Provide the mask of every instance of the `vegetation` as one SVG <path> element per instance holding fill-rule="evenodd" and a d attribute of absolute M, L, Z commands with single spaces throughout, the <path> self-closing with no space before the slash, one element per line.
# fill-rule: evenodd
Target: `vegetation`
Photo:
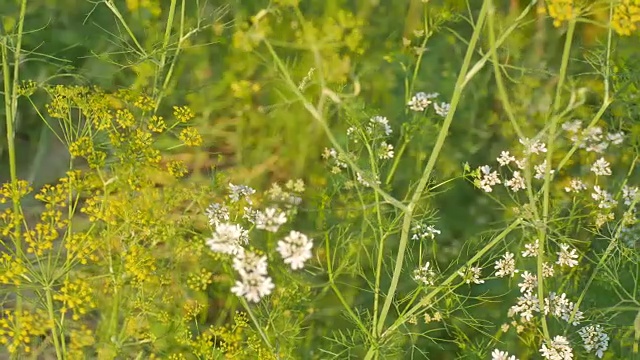
<path fill-rule="evenodd" d="M 2 74 L 0 164 L 0 357 L 16 359 L 455 359 L 631 359 L 640 356 L 640 229 L 637 218 L 640 142 L 640 0 L 569 0 L 509 1 L 429 0 L 389 1 L 295 0 L 208 2 L 200 0 L 17 0 L 0 3 Z"/>

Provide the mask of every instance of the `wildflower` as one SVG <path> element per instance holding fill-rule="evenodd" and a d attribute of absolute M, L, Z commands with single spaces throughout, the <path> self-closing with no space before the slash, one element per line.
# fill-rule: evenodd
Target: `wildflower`
<path fill-rule="evenodd" d="M 412 237 L 413 240 L 417 240 L 429 238 L 434 239 L 435 235 L 437 235 L 441 234 L 441 231 L 436 229 L 435 227 L 431 225 L 425 226 L 421 224 L 417 224 L 419 225 L 414 226 L 413 231 L 414 233 Z"/>
<path fill-rule="evenodd" d="M 557 264 L 561 266 L 568 265 L 566 266 L 573 267 L 578 264 L 578 260 L 574 260 L 578 258 L 578 256 L 576 253 L 576 249 L 572 249 L 569 252 L 569 245 L 565 244 L 560 244 L 561 252 L 557 252 L 558 256 Z"/>
<path fill-rule="evenodd" d="M 544 179 L 546 171 L 547 171 L 547 162 L 545 159 L 542 164 L 534 166 L 534 169 L 536 173 L 534 176 L 537 179 Z M 550 170 L 550 175 L 553 175 L 555 171 L 554 170 Z"/>
<path fill-rule="evenodd" d="M 505 351 L 501 351 L 495 348 L 491 354 L 492 357 L 491 360 L 517 360 L 517 358 L 513 355 L 510 356 L 508 352 Z"/>
<path fill-rule="evenodd" d="M 221 222 L 226 222 L 230 219 L 229 215 L 229 211 L 227 207 L 221 204 L 217 203 L 213 203 L 207 208 L 205 212 L 209 220 L 210 225 L 215 226 Z"/>
<path fill-rule="evenodd" d="M 377 127 L 381 127 L 385 135 L 388 136 L 392 133 L 392 130 L 390 126 L 387 118 L 382 116 L 374 116 L 369 120 L 369 124 L 367 127 L 367 132 L 372 135 Z"/>
<path fill-rule="evenodd" d="M 539 312 L 539 302 L 536 296 L 530 292 L 526 292 L 522 296 L 518 297 L 516 305 L 514 305 L 508 310 L 508 315 L 511 316 L 519 315 L 522 322 L 529 322 L 533 317 L 535 312 Z"/>
<path fill-rule="evenodd" d="M 413 279 L 417 282 L 421 283 L 424 285 L 429 285 L 434 286 L 435 282 L 436 273 L 430 268 L 430 262 L 427 261 L 423 267 L 418 268 L 413 271 Z"/>
<path fill-rule="evenodd" d="M 523 139 L 518 140 L 525 148 L 525 153 L 528 154 L 535 154 L 546 153 L 547 149 L 545 144 L 537 140 L 533 140 L 533 141 L 527 138 Z"/>
<path fill-rule="evenodd" d="M 198 146 L 202 145 L 203 141 L 201 136 L 195 128 L 191 127 L 187 127 L 182 130 L 178 136 L 180 140 L 184 142 L 185 145 L 190 146 Z"/>
<path fill-rule="evenodd" d="M 562 293 L 559 297 L 555 292 L 550 292 L 548 297 L 544 299 L 544 315 L 549 315 L 550 314 L 567 322 L 571 322 L 574 326 L 579 324 L 584 318 L 584 314 L 580 310 L 576 308 L 576 305 L 567 298 L 565 293 Z"/>
<path fill-rule="evenodd" d="M 464 281 L 468 284 L 472 283 L 477 284 L 481 284 L 485 282 L 484 280 L 480 279 L 482 269 L 479 267 L 469 267 L 467 270 L 464 266 L 460 271 L 457 272 L 460 276 L 464 278 Z"/>
<path fill-rule="evenodd" d="M 594 200 L 599 202 L 598 207 L 601 209 L 609 209 L 617 205 L 617 202 L 610 193 L 602 189 L 597 185 L 593 187 L 594 193 L 590 194 Z"/>
<path fill-rule="evenodd" d="M 356 173 L 356 178 L 357 182 L 366 187 L 371 187 L 371 184 L 369 180 L 365 180 L 365 178 L 360 173 Z M 374 181 L 375 183 L 379 185 L 380 183 L 380 181 L 376 178 Z"/>
<path fill-rule="evenodd" d="M 590 326 L 586 326 L 580 329 L 578 332 L 581 337 L 584 344 L 584 348 L 588 353 L 595 352 L 595 354 L 598 358 L 602 358 L 604 354 L 608 347 L 609 339 L 608 335 L 604 332 L 601 325 Z"/>
<path fill-rule="evenodd" d="M 479 187 L 483 189 L 486 192 L 492 192 L 492 186 L 496 185 L 501 183 L 497 172 L 495 171 L 491 172 L 491 168 L 487 165 L 483 165 L 479 169 L 482 175 L 482 177 L 479 182 Z"/>
<path fill-rule="evenodd" d="M 283 258 L 285 263 L 289 264 L 293 270 L 304 268 L 304 262 L 312 257 L 313 240 L 301 233 L 296 231 L 291 231 L 290 234 L 278 242 L 277 250 Z"/>
<path fill-rule="evenodd" d="M 610 167 L 610 163 L 606 161 L 602 156 L 600 159 L 599 159 L 592 165 L 591 170 L 597 176 L 610 176 L 612 173 Z"/>
<path fill-rule="evenodd" d="M 517 285 L 521 288 L 520 289 L 521 293 L 531 293 L 537 285 L 537 276 L 527 271 L 525 271 L 521 276 L 523 279 L 523 281 Z"/>
<path fill-rule="evenodd" d="M 228 197 L 233 201 L 231 202 L 237 202 L 241 200 L 239 199 L 243 197 L 249 204 L 253 204 L 250 198 L 250 196 L 256 193 L 255 189 L 245 185 L 235 185 L 229 182 L 229 188 L 231 192 Z"/>
<path fill-rule="evenodd" d="M 543 344 L 539 351 L 544 358 L 550 360 L 573 360 L 573 352 L 568 340 L 563 336 L 558 335 L 552 340 L 549 347 L 545 344 Z"/>
<path fill-rule="evenodd" d="M 533 257 L 537 256 L 539 248 L 539 241 L 537 238 L 534 243 L 526 244 L 525 245 L 525 251 L 522 251 L 522 256 L 525 257 Z"/>
<path fill-rule="evenodd" d="M 192 119 L 195 116 L 190 108 L 186 106 L 174 106 L 173 109 L 173 114 L 179 122 L 185 123 Z"/>
<path fill-rule="evenodd" d="M 516 272 L 520 271 L 515 268 L 515 264 L 514 253 L 506 252 L 502 257 L 502 259 L 498 260 L 495 264 L 494 269 L 498 270 L 495 275 L 499 277 L 503 277 L 508 276 L 513 277 Z"/>
<path fill-rule="evenodd" d="M 520 190 L 526 189 L 525 179 L 521 176 L 519 171 L 514 171 L 513 174 L 513 178 L 505 182 L 505 186 L 509 188 L 514 192 L 516 192 Z"/>
<path fill-rule="evenodd" d="M 411 99 L 407 104 L 412 111 L 421 112 L 428 108 L 428 106 L 433 102 L 430 100 L 435 98 L 440 94 L 436 93 L 427 94 L 423 92 L 417 92 Z"/>
<path fill-rule="evenodd" d="M 571 179 L 570 182 L 569 186 L 568 186 L 564 188 L 566 192 L 572 192 L 577 193 L 583 190 L 586 190 L 586 185 L 579 179 Z"/>
<path fill-rule="evenodd" d="M 637 1 L 631 0 L 623 0 L 614 8 L 614 12 L 611 21 L 611 25 L 618 34 L 624 36 L 630 36 L 632 32 L 637 31 L 637 23 L 640 22 L 640 5 Z"/>
<path fill-rule="evenodd" d="M 625 205 L 630 206 L 635 199 L 638 198 L 638 187 L 630 187 L 626 185 L 624 185 L 622 189 L 622 195 L 624 202 Z"/>
<path fill-rule="evenodd" d="M 263 212 L 257 212 L 255 220 L 256 228 L 266 230 L 270 232 L 277 232 L 280 226 L 286 223 L 287 219 L 285 213 L 275 208 L 270 207 Z"/>
<path fill-rule="evenodd" d="M 206 244 L 210 247 L 212 251 L 227 254 L 237 254 L 241 249 L 241 245 L 248 243 L 248 231 L 244 229 L 239 225 L 235 225 L 228 223 L 218 223 L 212 237 L 206 240 Z"/>
<path fill-rule="evenodd" d="M 500 155 L 497 159 L 497 161 L 500 165 L 501 166 L 506 166 L 510 164 L 511 162 L 515 162 L 515 157 L 511 156 L 509 151 L 502 151 Z"/>
<path fill-rule="evenodd" d="M 244 249 L 240 249 L 236 255 L 233 260 L 233 267 L 243 278 L 248 276 L 250 274 L 267 275 L 267 259 L 266 255 L 259 256 L 257 253 L 245 251 Z"/>
<path fill-rule="evenodd" d="M 549 16 L 554 20 L 552 24 L 556 27 L 560 27 L 563 22 L 571 19 L 574 15 L 574 7 L 573 0 L 548 0 L 547 3 L 549 14 Z"/>
<path fill-rule="evenodd" d="M 450 110 L 450 105 L 449 103 L 441 102 L 440 104 L 436 103 L 434 103 L 434 109 L 436 113 L 437 114 L 442 117 L 446 117 L 448 114 Z"/>
<path fill-rule="evenodd" d="M 380 159 L 390 159 L 394 157 L 393 145 L 389 144 L 387 144 L 384 140 L 380 145 L 380 150 L 379 155 L 378 155 Z"/>
<path fill-rule="evenodd" d="M 616 133 L 608 133 L 606 136 L 607 140 L 613 144 L 613 145 L 617 145 L 621 144 L 624 140 L 624 133 L 622 132 L 618 132 Z"/>
<path fill-rule="evenodd" d="M 581 130 L 582 122 L 583 121 L 578 120 L 574 120 L 572 121 L 568 121 L 562 124 L 562 129 L 568 132 L 573 133 L 577 133 Z"/>
<path fill-rule="evenodd" d="M 235 285 L 230 291 L 237 296 L 244 296 L 247 300 L 258 303 L 261 298 L 270 294 L 275 287 L 270 277 L 262 275 L 256 272 L 252 272 L 245 277 L 241 277 L 241 281 L 236 281 Z"/>
<path fill-rule="evenodd" d="M 553 277 L 554 273 L 554 270 L 553 265 L 546 262 L 544 262 L 543 265 L 543 269 L 542 273 L 544 278 L 548 278 Z"/>

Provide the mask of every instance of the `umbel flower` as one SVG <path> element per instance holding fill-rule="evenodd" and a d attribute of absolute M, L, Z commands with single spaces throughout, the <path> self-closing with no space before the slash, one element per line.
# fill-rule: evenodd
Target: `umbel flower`
<path fill-rule="evenodd" d="M 289 235 L 282 240 L 278 242 L 277 250 L 281 255 L 285 263 L 290 265 L 293 270 L 304 268 L 304 262 L 312 257 L 311 251 L 313 246 L 313 240 L 301 233 L 296 231 L 291 231 Z"/>

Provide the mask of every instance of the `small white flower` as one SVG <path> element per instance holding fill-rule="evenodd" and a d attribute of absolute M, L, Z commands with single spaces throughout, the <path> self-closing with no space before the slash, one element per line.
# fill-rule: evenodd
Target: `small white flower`
<path fill-rule="evenodd" d="M 573 352 L 569 342 L 564 336 L 558 336 L 560 335 L 554 337 L 549 347 L 545 344 L 543 344 L 539 351 L 544 358 L 550 360 L 573 360 Z"/>
<path fill-rule="evenodd" d="M 545 159 L 542 164 L 534 166 L 535 171 L 536 173 L 534 177 L 537 179 L 544 179 L 545 175 L 545 173 L 547 170 L 547 162 Z M 555 170 L 550 170 L 550 175 L 554 175 Z"/>
<path fill-rule="evenodd" d="M 467 284 L 469 284 L 473 282 L 475 284 L 483 284 L 485 281 L 480 278 L 481 276 L 481 270 L 483 270 L 479 267 L 471 267 L 467 269 L 468 268 L 464 267 L 457 272 L 464 280 Z"/>
<path fill-rule="evenodd" d="M 505 182 L 505 186 L 511 189 L 511 191 L 516 192 L 520 190 L 526 189 L 526 186 L 525 179 L 521 176 L 519 171 L 515 171 L 514 170 L 512 179 L 508 180 Z"/>
<path fill-rule="evenodd" d="M 221 222 L 225 222 L 229 221 L 230 217 L 229 215 L 229 211 L 227 207 L 218 203 L 214 203 L 209 205 L 205 212 L 208 218 L 210 225 L 216 226 L 215 225 Z"/>
<path fill-rule="evenodd" d="M 254 273 L 260 275 L 267 275 L 267 258 L 265 254 L 261 256 L 255 253 L 246 251 L 242 248 L 236 255 L 233 260 L 233 267 L 242 277 L 246 277 L 250 274 Z"/>
<path fill-rule="evenodd" d="M 568 132 L 575 133 L 579 132 L 581 129 L 582 123 L 583 122 L 579 120 L 575 120 L 573 121 L 568 121 L 562 124 L 562 129 Z"/>
<path fill-rule="evenodd" d="M 542 273 L 544 278 L 548 278 L 553 277 L 554 273 L 554 269 L 552 264 L 545 262 L 543 264 L 543 271 Z"/>
<path fill-rule="evenodd" d="M 515 264 L 514 253 L 506 252 L 501 259 L 496 261 L 494 269 L 498 270 L 495 275 L 499 277 L 503 277 L 508 276 L 512 277 L 519 271 L 515 268 Z"/>
<path fill-rule="evenodd" d="M 569 267 L 574 267 L 579 263 L 576 259 L 579 257 L 576 253 L 576 249 L 571 249 L 569 252 L 569 245 L 565 244 L 560 244 L 561 252 L 557 252 L 558 256 L 557 264 L 561 266 L 565 265 Z"/>
<path fill-rule="evenodd" d="M 509 151 L 502 151 L 500 155 L 497 159 L 497 163 L 498 162 L 500 166 L 506 166 L 510 164 L 511 162 L 515 162 L 516 158 L 513 156 L 511 156 Z"/>
<path fill-rule="evenodd" d="M 448 114 L 450 110 L 450 105 L 449 103 L 441 102 L 440 104 L 436 103 L 434 103 L 434 109 L 436 113 L 437 114 L 442 117 L 446 117 Z"/>
<path fill-rule="evenodd" d="M 604 356 L 604 352 L 608 349 L 609 338 L 600 325 L 592 325 L 581 328 L 578 332 L 581 337 L 584 344 L 584 347 L 587 353 L 595 352 L 595 354 L 598 358 L 602 358 Z"/>
<path fill-rule="evenodd" d="M 545 144 L 537 140 L 531 140 L 527 138 L 523 139 L 518 140 L 525 148 L 525 153 L 528 154 L 535 154 L 546 153 L 547 149 Z"/>
<path fill-rule="evenodd" d="M 478 168 L 481 174 L 481 178 L 479 181 L 479 187 L 486 192 L 492 192 L 493 186 L 501 183 L 498 173 L 495 171 L 491 172 L 491 168 L 487 164 Z"/>
<path fill-rule="evenodd" d="M 522 256 L 525 257 L 534 257 L 538 255 L 539 245 L 539 241 L 537 238 L 534 243 L 526 244 L 525 245 L 525 251 L 522 251 Z"/>
<path fill-rule="evenodd" d="M 523 279 L 523 281 L 517 285 L 521 288 L 520 289 L 521 293 L 532 293 L 533 291 L 537 286 L 538 281 L 537 280 L 537 276 L 527 271 L 520 275 Z"/>
<path fill-rule="evenodd" d="M 529 322 L 534 317 L 534 313 L 539 311 L 539 302 L 536 296 L 530 292 L 526 292 L 522 296 L 518 297 L 516 305 L 514 305 L 509 309 L 508 314 L 511 318 L 512 317 L 519 314 L 521 322 Z"/>
<path fill-rule="evenodd" d="M 615 145 L 617 145 L 621 144 L 624 140 L 624 133 L 622 132 L 619 132 L 615 133 L 608 133 L 606 137 L 608 141 Z"/>
<path fill-rule="evenodd" d="M 285 213 L 275 208 L 268 208 L 263 212 L 258 212 L 256 219 L 256 228 L 266 230 L 270 232 L 277 232 L 280 226 L 287 222 L 287 219 Z"/>
<path fill-rule="evenodd" d="M 624 202 L 625 205 L 630 206 L 634 200 L 638 197 L 638 187 L 630 187 L 626 185 L 624 185 L 622 189 L 622 195 Z"/>
<path fill-rule="evenodd" d="M 392 132 L 392 130 L 390 126 L 387 118 L 382 116 L 375 116 L 371 118 L 370 117 L 369 124 L 366 129 L 369 134 L 373 134 L 374 133 L 376 128 L 381 128 L 386 136 L 390 135 Z"/>
<path fill-rule="evenodd" d="M 414 233 L 412 237 L 412 240 L 418 240 L 422 239 L 423 240 L 427 238 L 434 239 L 436 234 L 437 235 L 441 234 L 441 231 L 437 229 L 433 226 L 431 225 L 425 226 L 421 224 L 416 224 L 412 230 Z"/>
<path fill-rule="evenodd" d="M 270 294 L 275 287 L 271 278 L 254 272 L 249 274 L 245 277 L 241 277 L 241 281 L 236 281 L 235 285 L 230 291 L 237 296 L 243 296 L 248 300 L 256 303 L 260 301 L 261 298 Z"/>
<path fill-rule="evenodd" d="M 301 233 L 296 231 L 291 231 L 289 235 L 282 240 L 278 241 L 277 251 L 280 253 L 285 263 L 289 264 L 293 270 L 304 268 L 304 262 L 312 257 L 313 240 Z"/>
<path fill-rule="evenodd" d="M 612 173 L 610 167 L 610 163 L 607 161 L 602 157 L 599 159 L 592 165 L 591 170 L 595 175 L 600 176 L 610 176 Z"/>
<path fill-rule="evenodd" d="M 248 231 L 242 228 L 242 226 L 236 224 L 220 223 L 216 226 L 212 237 L 206 240 L 206 243 L 212 251 L 227 254 L 236 254 L 242 250 L 241 245 L 248 243 Z"/>
<path fill-rule="evenodd" d="M 228 197 L 234 202 L 238 202 L 242 197 L 250 204 L 252 203 L 250 197 L 251 195 L 255 194 L 256 190 L 248 186 L 244 185 L 235 185 L 229 182 L 229 187 L 231 192 Z"/>
<path fill-rule="evenodd" d="M 492 357 L 491 360 L 517 360 L 517 358 L 513 355 L 510 356 L 508 352 L 505 351 L 501 351 L 495 348 L 491 354 Z"/>
<path fill-rule="evenodd" d="M 366 187 L 371 187 L 371 185 L 370 181 L 365 179 L 360 173 L 356 173 L 356 178 L 357 182 Z M 380 183 L 379 179 L 376 178 L 374 181 L 378 186 Z"/>
<path fill-rule="evenodd" d="M 424 285 L 428 285 L 433 286 L 435 283 L 436 274 L 430 267 L 430 262 L 426 262 L 426 264 L 422 267 L 415 269 L 413 273 L 413 279 L 417 282 L 421 283 Z"/>
<path fill-rule="evenodd" d="M 594 191 L 591 195 L 594 200 L 599 202 L 598 207 L 601 209 L 610 209 L 616 206 L 617 202 L 610 193 L 602 189 L 598 185 L 594 185 Z"/>
<path fill-rule="evenodd" d="M 564 188 L 566 192 L 572 192 L 577 193 L 581 191 L 586 190 L 587 186 L 579 179 L 575 178 L 576 179 L 571 179 L 570 182 L 569 186 Z"/>
<path fill-rule="evenodd" d="M 417 92 L 411 99 L 407 104 L 412 111 L 421 112 L 425 110 L 432 102 L 431 100 L 437 97 L 440 94 L 436 93 L 427 94 L 423 92 Z"/>
<path fill-rule="evenodd" d="M 394 153 L 393 149 L 394 149 L 393 145 L 389 144 L 387 144 L 384 140 L 380 145 L 380 150 L 378 155 L 380 159 L 391 159 L 394 157 Z"/>

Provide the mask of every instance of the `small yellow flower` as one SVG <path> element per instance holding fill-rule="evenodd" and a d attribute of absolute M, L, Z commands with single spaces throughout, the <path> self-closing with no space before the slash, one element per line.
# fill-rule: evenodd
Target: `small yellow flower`
<path fill-rule="evenodd" d="M 201 136 L 195 128 L 191 127 L 187 127 L 182 130 L 179 135 L 179 139 L 183 141 L 187 146 L 198 146 L 202 145 L 203 141 Z"/>
<path fill-rule="evenodd" d="M 547 0 L 547 4 L 549 16 L 554 20 L 552 24 L 556 27 L 561 27 L 562 23 L 571 19 L 575 16 L 575 8 L 573 0 Z"/>
<path fill-rule="evenodd" d="M 185 123 L 194 118 L 194 114 L 190 108 L 186 106 L 174 106 L 173 109 L 173 114 L 179 122 Z"/>
<path fill-rule="evenodd" d="M 185 165 L 182 161 L 172 161 L 168 163 L 167 164 L 167 170 L 170 174 L 176 178 L 180 178 L 184 176 L 188 171 Z"/>
<path fill-rule="evenodd" d="M 616 32 L 617 33 L 622 36 L 629 36 L 638 29 L 638 23 L 640 23 L 640 0 L 622 0 L 614 9 L 611 25 Z"/>
<path fill-rule="evenodd" d="M 149 130 L 150 130 L 157 133 L 162 133 L 167 127 L 165 122 L 162 116 L 159 116 L 153 115 L 149 121 L 148 126 Z"/>

